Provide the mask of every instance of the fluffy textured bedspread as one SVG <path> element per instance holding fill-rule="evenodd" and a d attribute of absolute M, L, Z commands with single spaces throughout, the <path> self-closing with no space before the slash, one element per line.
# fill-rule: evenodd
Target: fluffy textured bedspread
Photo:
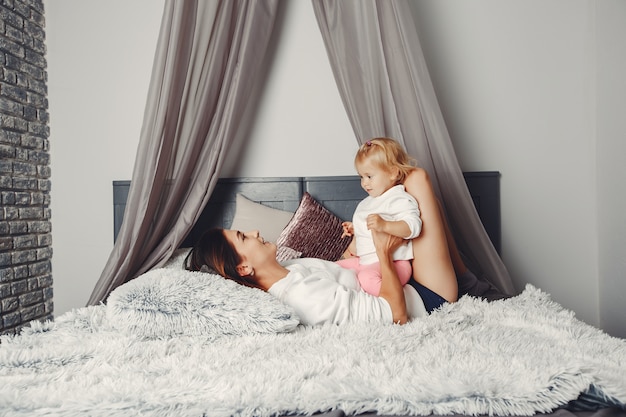
<path fill-rule="evenodd" d="M 0 346 L 0 414 L 20 416 L 123 416 L 140 415 L 163 416 L 266 416 L 291 413 L 310 413 L 340 409 L 351 415 L 376 410 L 381 414 L 444 414 L 448 413 L 518 415 L 547 411 L 569 402 L 591 385 L 622 402 L 626 402 L 626 341 L 609 336 L 581 322 L 539 290 L 529 285 L 521 295 L 505 301 L 487 303 L 468 296 L 428 317 L 403 326 L 353 325 L 338 327 L 298 327 L 294 332 L 209 338 L 194 335 L 161 339 L 145 339 L 113 330 L 103 306 L 78 309 L 59 317 L 54 323 L 34 324 L 17 337 L 4 337 Z"/>

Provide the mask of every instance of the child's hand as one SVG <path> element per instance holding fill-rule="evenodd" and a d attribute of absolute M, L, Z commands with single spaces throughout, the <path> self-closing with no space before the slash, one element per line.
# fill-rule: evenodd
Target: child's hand
<path fill-rule="evenodd" d="M 348 237 L 352 236 L 354 233 L 353 223 L 348 221 L 346 221 L 342 223 L 343 232 L 341 238 Z"/>
<path fill-rule="evenodd" d="M 385 232 L 384 228 L 386 223 L 386 222 L 380 215 L 376 214 L 370 214 L 367 218 L 367 226 L 368 230 L 370 230 L 380 232 Z"/>

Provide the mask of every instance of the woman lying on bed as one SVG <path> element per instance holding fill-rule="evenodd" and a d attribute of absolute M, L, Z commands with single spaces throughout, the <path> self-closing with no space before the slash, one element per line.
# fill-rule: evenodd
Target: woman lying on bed
<path fill-rule="evenodd" d="M 276 261 L 276 245 L 266 241 L 255 231 L 245 233 L 233 230 L 213 229 L 203 235 L 189 254 L 185 264 L 187 269 L 198 270 L 205 268 L 247 286 L 256 287 L 269 292 L 293 308 L 305 324 L 316 324 L 330 322 L 338 324 L 351 321 L 371 321 L 404 323 L 409 319 L 427 314 L 423 300 L 411 286 L 402 287 L 394 269 L 391 255 L 403 240 L 383 233 L 376 233 L 374 237 L 377 254 L 381 262 L 382 284 L 380 295 L 376 297 L 361 291 L 354 272 L 340 267 L 334 263 L 317 259 L 297 259 L 281 264 Z M 415 168 L 407 177 L 404 183 L 406 190 L 419 201 L 423 225 L 422 234 L 413 240 L 413 278 L 431 294 L 427 302 L 429 311 L 447 301 L 452 302 L 457 301 L 458 293 L 455 266 L 459 275 L 467 272 L 452 240 L 447 238 L 449 234 L 427 173 L 422 168 Z"/>
<path fill-rule="evenodd" d="M 339 324 L 362 321 L 371 322 L 404 323 L 410 318 L 424 315 L 425 311 L 420 298 L 412 287 L 405 290 L 396 276 L 391 254 L 402 243 L 402 239 L 380 233 L 374 238 L 383 273 L 380 293 L 377 297 L 362 291 L 353 270 L 343 268 L 333 262 L 312 258 L 301 258 L 279 263 L 276 259 L 276 244 L 263 240 L 258 231 L 243 232 L 234 230 L 212 229 L 204 234 L 190 253 L 186 265 L 187 269 L 202 271 L 204 267 L 241 284 L 265 290 L 294 309 L 302 323 L 312 325 L 327 323 Z"/>

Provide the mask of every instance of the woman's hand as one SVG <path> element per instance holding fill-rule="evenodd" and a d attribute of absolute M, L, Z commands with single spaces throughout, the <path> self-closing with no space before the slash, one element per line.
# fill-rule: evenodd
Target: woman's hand
<path fill-rule="evenodd" d="M 372 236 L 374 245 L 379 259 L 382 257 L 390 257 L 393 252 L 402 245 L 408 243 L 405 239 L 382 232 L 372 230 Z"/>

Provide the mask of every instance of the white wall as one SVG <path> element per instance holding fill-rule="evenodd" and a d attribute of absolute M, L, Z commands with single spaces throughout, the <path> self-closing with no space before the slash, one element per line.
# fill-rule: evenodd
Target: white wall
<path fill-rule="evenodd" d="M 618 1 L 563 0 L 546 2 L 540 0 L 503 2 L 495 0 L 460 2 L 449 0 L 421 0 L 412 3 L 427 62 L 463 170 L 501 170 L 503 258 L 519 290 L 529 282 L 552 294 L 554 299 L 576 312 L 579 318 L 609 330 L 615 335 L 626 336 L 624 297 L 626 280 L 624 221 L 618 213 L 623 213 L 625 169 L 619 159 L 624 153 L 624 92 L 624 34 L 625 4 Z"/>
<path fill-rule="evenodd" d="M 625 205 L 616 192 L 624 180 L 624 168 L 616 168 L 616 152 L 624 149 L 619 133 L 624 131 L 620 111 L 599 115 L 595 107 L 624 105 L 624 95 L 612 95 L 613 81 L 600 79 L 597 67 L 613 64 L 613 50 L 596 40 L 596 28 L 608 21 L 623 21 L 625 16 L 620 0 L 605 1 L 597 14 L 592 0 L 534 0 L 457 2 L 453 0 L 421 0 L 412 3 L 429 68 L 463 170 L 501 170 L 503 257 L 519 290 L 528 282 L 542 288 L 590 324 L 611 323 L 612 331 L 626 333 L 625 325 L 615 324 L 624 312 L 600 303 L 624 301 L 611 291 L 618 287 L 624 295 L 624 235 L 611 229 Z M 162 5 L 152 0 L 108 1 L 105 6 L 94 0 L 46 0 L 51 128 L 52 177 L 53 267 L 56 315 L 85 304 L 112 247 L 111 180 L 130 178 Z M 310 2 L 288 0 L 273 60 L 246 146 L 231 155 L 224 176 L 281 176 L 353 174 L 352 157 L 357 146 L 336 89 Z M 98 16 L 86 27 L 77 26 L 85 16 Z M 597 35 L 603 43 L 615 34 L 609 31 Z M 616 249 L 611 254 L 603 252 L 607 245 Z M 622 52 L 624 43 L 611 47 Z M 612 209 L 616 199 L 620 210 Z"/>
<path fill-rule="evenodd" d="M 626 211 L 626 165 L 623 160 L 626 153 L 626 120 L 624 116 L 626 112 L 626 51 L 623 40 L 626 39 L 626 2 L 619 0 L 604 0 L 594 3 L 597 20 L 597 43 L 596 58 L 598 63 L 594 81 L 597 87 L 597 168 L 599 236 L 600 312 L 602 327 L 612 334 L 626 338 L 626 223 L 624 219 Z"/>
<path fill-rule="evenodd" d="M 51 198 L 53 251 L 52 266 L 55 316 L 85 304 L 113 247 L 112 214 L 112 181 L 131 177 L 160 21 L 163 9 L 163 1 L 146 0 L 138 1 L 54 0 L 45 2 L 50 123 L 50 144 L 52 180 Z"/>
<path fill-rule="evenodd" d="M 247 143 L 236 152 L 232 152 L 222 176 L 304 176 L 327 175 L 354 175 L 353 158 L 358 146 L 338 92 L 310 1 L 288 1 L 282 3 L 285 8 L 277 26 L 275 54 L 272 59 L 263 91 Z"/>

